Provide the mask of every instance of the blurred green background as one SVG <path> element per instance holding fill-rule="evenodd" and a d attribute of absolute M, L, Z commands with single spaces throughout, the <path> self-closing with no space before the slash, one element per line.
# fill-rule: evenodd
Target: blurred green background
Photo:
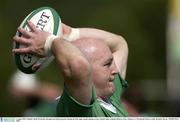
<path fill-rule="evenodd" d="M 12 100 L 9 97 L 7 90 L 8 80 L 16 68 L 11 51 L 12 47 L 12 40 L 17 28 L 23 19 L 33 10 L 43 6 L 49 6 L 55 9 L 60 15 L 63 22 L 74 27 L 94 27 L 122 35 L 127 41 L 129 48 L 129 56 L 126 80 L 131 84 L 132 83 L 142 84 L 144 92 L 146 105 L 149 111 L 154 111 L 161 114 L 159 116 L 166 116 L 167 112 L 166 101 L 165 97 L 166 93 L 166 23 L 168 3 L 166 0 L 0 0 L 0 48 L 1 52 L 0 63 L 0 116 L 20 116 L 24 108 L 23 104 L 14 104 Z M 62 85 L 61 78 L 55 64 L 51 63 L 48 67 L 38 73 L 40 79 L 50 81 Z"/>

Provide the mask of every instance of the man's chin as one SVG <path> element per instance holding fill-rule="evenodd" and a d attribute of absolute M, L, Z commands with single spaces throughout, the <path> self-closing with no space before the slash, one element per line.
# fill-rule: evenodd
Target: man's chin
<path fill-rule="evenodd" d="M 115 89 L 114 83 L 113 82 L 109 82 L 108 87 L 109 85 L 109 90 L 111 91 L 111 95 L 114 93 Z"/>

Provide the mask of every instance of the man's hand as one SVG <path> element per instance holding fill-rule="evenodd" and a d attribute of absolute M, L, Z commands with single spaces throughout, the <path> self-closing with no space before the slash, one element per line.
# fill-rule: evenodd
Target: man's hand
<path fill-rule="evenodd" d="M 21 37 L 17 36 L 14 37 L 13 40 L 23 45 L 26 45 L 26 47 L 17 49 L 13 49 L 13 51 L 14 53 L 23 54 L 27 53 L 34 54 L 38 56 L 42 57 L 46 56 L 44 48 L 45 44 L 45 42 L 48 36 L 50 36 L 50 33 L 43 31 L 40 30 L 36 28 L 34 24 L 32 22 L 28 21 L 28 25 L 31 31 L 30 32 L 22 28 L 18 28 L 18 30 L 22 35 Z"/>

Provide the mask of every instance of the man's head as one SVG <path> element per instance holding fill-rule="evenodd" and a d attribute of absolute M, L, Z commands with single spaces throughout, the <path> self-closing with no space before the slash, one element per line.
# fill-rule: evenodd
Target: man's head
<path fill-rule="evenodd" d="M 92 71 L 93 81 L 96 88 L 97 96 L 100 97 L 107 97 L 111 96 L 115 89 L 113 82 L 115 75 L 118 72 L 113 59 L 113 56 L 109 48 L 105 43 L 104 41 L 96 39 L 92 39 L 86 38 L 85 39 L 81 39 L 74 42 L 73 43 L 82 51 L 85 56 L 89 61 L 92 66 Z"/>

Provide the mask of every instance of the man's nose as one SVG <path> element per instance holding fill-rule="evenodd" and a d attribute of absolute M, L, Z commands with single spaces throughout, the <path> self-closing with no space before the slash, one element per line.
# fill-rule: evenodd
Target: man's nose
<path fill-rule="evenodd" d="M 114 63 L 112 71 L 113 76 L 114 75 L 118 73 L 118 69 L 116 65 L 114 64 L 116 63 Z"/>
<path fill-rule="evenodd" d="M 114 75 L 118 73 L 118 70 L 113 70 L 112 73 Z"/>

